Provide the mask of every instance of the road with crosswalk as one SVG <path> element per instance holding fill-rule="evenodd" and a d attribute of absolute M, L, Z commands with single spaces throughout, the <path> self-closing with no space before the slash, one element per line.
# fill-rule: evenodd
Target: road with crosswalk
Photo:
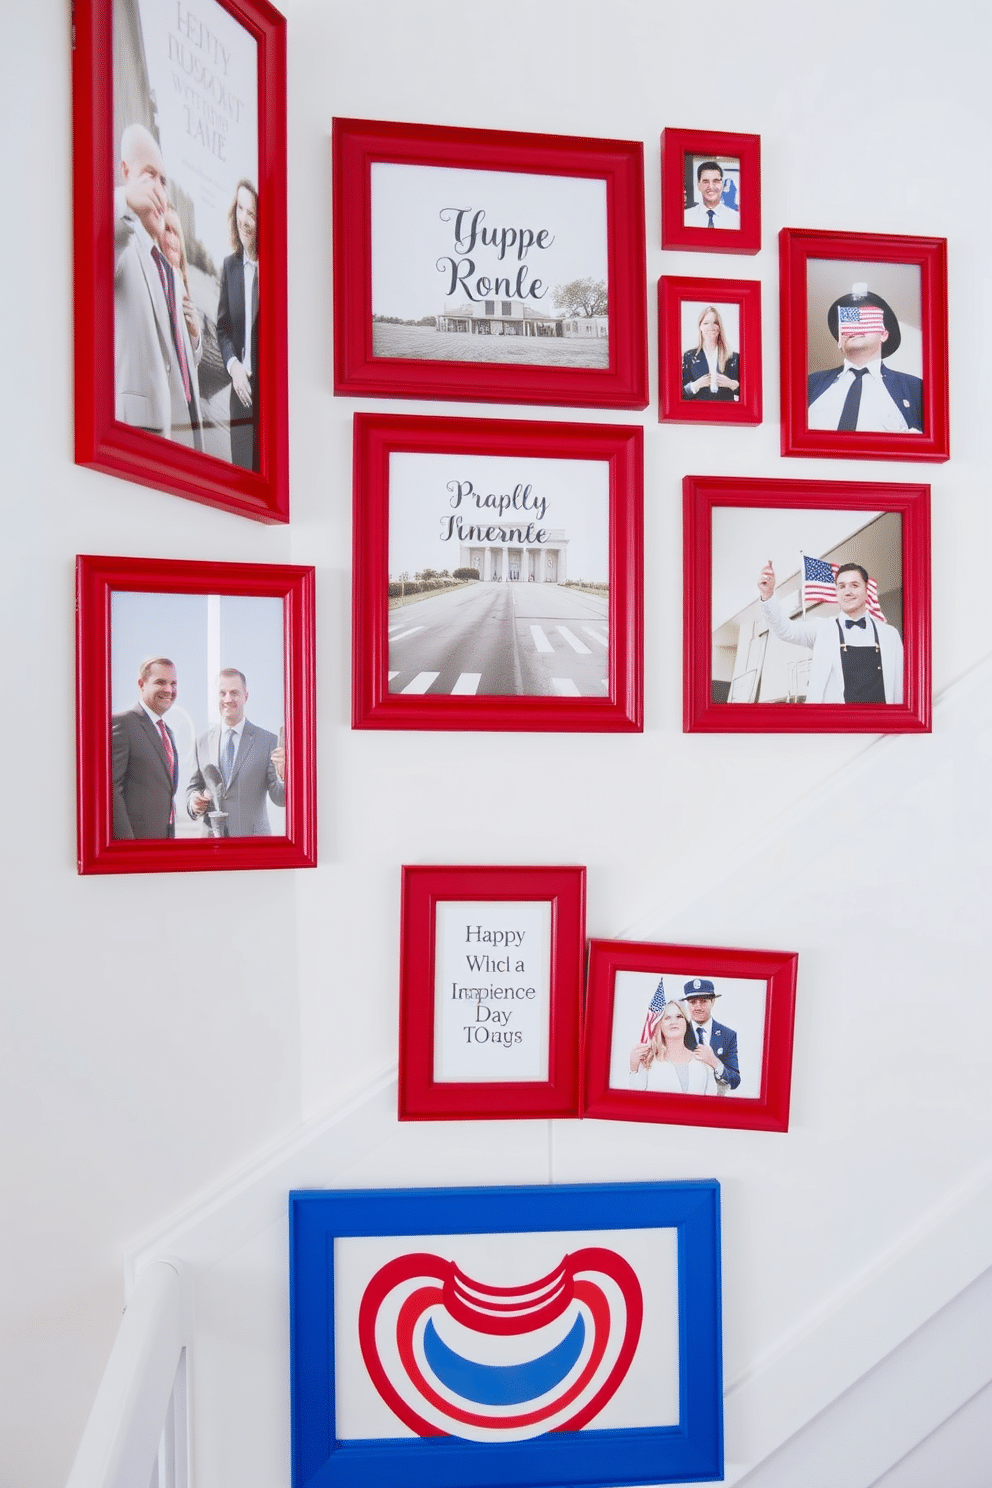
<path fill-rule="evenodd" d="M 389 687 L 390 693 L 501 696 L 516 695 L 598 697 L 608 696 L 608 599 L 550 584 L 481 582 L 449 593 L 436 595 L 392 612 L 389 618 Z"/>

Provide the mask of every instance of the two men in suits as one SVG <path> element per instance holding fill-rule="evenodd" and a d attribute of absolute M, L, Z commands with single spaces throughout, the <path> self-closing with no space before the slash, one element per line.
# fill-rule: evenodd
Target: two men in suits
<path fill-rule="evenodd" d="M 257 244 L 257 193 L 250 181 L 242 180 L 238 184 L 228 219 L 234 252 L 223 262 L 217 321 L 217 334 L 221 357 L 231 379 L 230 410 L 231 457 L 232 463 L 256 472 L 259 468 L 258 338 L 259 270 Z"/>
<path fill-rule="evenodd" d="M 163 719 L 175 701 L 177 690 L 176 668 L 167 657 L 147 659 L 140 668 L 137 681 L 139 700 L 131 709 L 112 718 L 113 835 L 115 839 L 170 838 L 175 836 L 175 792 L 178 782 L 178 752 L 174 735 Z"/>
<path fill-rule="evenodd" d="M 115 418 L 121 422 L 202 450 L 201 414 L 196 364 L 202 349 L 199 340 L 194 350 L 182 308 L 183 290 L 161 248 L 168 204 L 165 166 L 156 140 L 144 126 L 132 123 L 124 131 L 121 142 L 121 172 L 124 184 L 115 191 L 114 251 L 115 255 Z"/>
<path fill-rule="evenodd" d="M 248 694 L 245 676 L 239 670 L 228 668 L 219 674 L 219 703 L 221 723 L 197 739 L 195 765 L 186 794 L 188 816 L 207 822 L 208 813 L 219 812 L 224 836 L 271 836 L 266 799 L 281 807 L 285 805 L 285 751 L 273 734 L 251 723 L 244 715 Z"/>
<path fill-rule="evenodd" d="M 854 283 L 851 293 L 836 299 L 827 312 L 827 326 L 844 358 L 842 366 L 812 373 L 808 380 L 808 428 L 814 430 L 923 433 L 923 383 L 919 377 L 887 367 L 885 362 L 901 345 L 901 331 L 898 319 L 883 297 L 869 291 L 866 283 Z"/>

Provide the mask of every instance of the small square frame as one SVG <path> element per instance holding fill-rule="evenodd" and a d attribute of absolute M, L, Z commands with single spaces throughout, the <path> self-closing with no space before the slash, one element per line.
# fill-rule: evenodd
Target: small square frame
<path fill-rule="evenodd" d="M 947 239 L 939 238 L 832 232 L 785 228 L 780 231 L 781 451 L 784 456 L 923 461 L 946 461 L 950 456 L 948 358 Z M 810 260 L 839 260 L 916 265 L 920 272 L 923 398 L 923 433 L 809 430 L 807 423 L 808 397 L 808 338 L 807 271 Z"/>
<path fill-rule="evenodd" d="M 684 588 L 684 637 L 683 724 L 684 732 L 827 733 L 918 733 L 931 731 L 931 668 L 930 487 L 925 484 L 865 483 L 688 476 L 683 479 Z M 749 508 L 798 508 L 898 512 L 902 520 L 902 584 L 903 594 L 904 702 L 878 704 L 745 702 L 719 703 L 712 700 L 711 678 L 712 510 L 725 506 Z"/>
<path fill-rule="evenodd" d="M 753 255 L 761 249 L 761 174 L 760 135 L 666 128 L 661 139 L 662 248 Z M 685 163 L 688 157 L 701 155 L 716 158 L 734 157 L 740 161 L 741 185 L 740 224 L 736 230 L 719 230 L 684 225 Z"/>
<path fill-rule="evenodd" d="M 585 871 L 584 867 L 418 866 L 403 867 L 400 984 L 399 1119 L 534 1119 L 577 1116 L 585 908 Z M 442 1082 L 435 1079 L 435 999 L 438 904 L 472 902 L 486 903 L 542 901 L 551 905 L 547 1081 Z"/>
<path fill-rule="evenodd" d="M 642 409 L 648 402 L 643 146 L 638 142 L 338 118 L 333 121 L 334 221 L 335 393 L 352 396 L 387 396 L 585 407 Z M 372 342 L 372 270 L 371 173 L 374 162 L 553 176 L 600 178 L 607 187 L 607 275 L 610 328 L 608 368 L 550 367 L 537 364 L 375 357 Z"/>
<path fill-rule="evenodd" d="M 621 1485 L 716 1481 L 723 1479 L 723 1444 L 719 1186 L 713 1179 L 681 1182 L 451 1189 L 304 1191 L 290 1193 L 290 1333 L 293 1488 L 359 1488 L 370 1482 L 403 1483 L 406 1488 L 609 1488 Z M 439 1433 L 341 1441 L 336 1428 L 336 1239 L 411 1235 L 415 1252 L 399 1258 L 404 1274 L 437 1276 L 434 1257 L 423 1253 L 425 1238 L 461 1235 L 502 1236 L 562 1231 L 566 1250 L 568 1234 L 633 1230 L 677 1231 L 679 1424 L 633 1428 L 554 1430 L 522 1442 L 468 1441 Z M 380 1373 L 373 1312 L 371 1331 L 359 1336 L 374 1378 Z M 607 1250 L 577 1252 L 587 1267 L 608 1258 Z M 653 1276 L 638 1277 L 642 1295 Z M 344 1342 L 350 1358 L 358 1340 Z"/>
<path fill-rule="evenodd" d="M 639 425 L 611 425 L 356 414 L 354 424 L 353 728 L 592 732 L 640 732 L 643 724 L 643 431 Z M 399 451 L 605 462 L 609 463 L 609 677 L 606 697 L 579 697 L 526 694 L 503 695 L 401 694 L 389 692 L 388 578 L 390 454 Z"/>
<path fill-rule="evenodd" d="M 286 282 L 286 19 L 265 0 L 216 0 L 256 40 L 258 58 L 258 191 L 265 209 L 259 213 L 259 255 L 265 266 L 265 287 L 259 307 L 260 472 L 255 472 L 115 419 L 115 396 L 113 210 L 113 164 L 118 141 L 114 141 L 113 0 L 74 0 L 72 60 L 74 168 L 73 217 L 74 243 L 75 463 L 270 524 L 289 522 L 287 293 Z"/>
<path fill-rule="evenodd" d="M 281 565 L 229 564 L 80 555 L 76 561 L 77 805 L 78 873 L 101 874 L 315 867 L 316 863 L 314 568 Z M 286 741 L 286 836 L 221 838 L 117 840 L 113 835 L 113 789 L 111 739 L 111 610 L 113 593 L 122 591 L 170 594 L 275 597 L 283 601 L 285 715 L 291 722 Z"/>
<path fill-rule="evenodd" d="M 593 1118 L 785 1132 L 789 1123 L 794 1020 L 798 957 L 795 953 L 620 941 L 591 940 L 590 944 L 583 1040 L 582 1116 Z M 759 1097 L 749 1098 L 614 1089 L 609 1082 L 616 976 L 621 971 L 661 974 L 697 968 L 703 978 L 765 979 L 767 984 Z M 668 1001 L 679 1001 L 682 989 L 669 989 Z"/>
<path fill-rule="evenodd" d="M 703 279 L 662 276 L 658 285 L 660 421 L 703 423 L 759 424 L 762 418 L 761 281 Z M 709 302 L 715 305 L 730 303 L 739 306 L 740 326 L 739 369 L 740 392 L 736 401 L 711 399 L 688 399 L 683 396 L 681 308 L 685 301 Z"/>

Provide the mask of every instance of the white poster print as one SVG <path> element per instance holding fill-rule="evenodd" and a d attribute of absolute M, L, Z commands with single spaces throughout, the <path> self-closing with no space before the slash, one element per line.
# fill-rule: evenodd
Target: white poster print
<path fill-rule="evenodd" d="M 508 1082 L 547 1081 L 549 1068 L 551 909 L 550 902 L 444 902 L 436 907 L 434 1078 L 437 1082 Z"/>

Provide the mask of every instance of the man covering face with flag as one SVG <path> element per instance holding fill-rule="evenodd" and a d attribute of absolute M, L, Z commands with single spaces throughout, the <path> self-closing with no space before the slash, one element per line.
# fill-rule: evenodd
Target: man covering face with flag
<path fill-rule="evenodd" d="M 870 291 L 865 283 L 854 283 L 851 293 L 834 301 L 827 314 L 827 326 L 844 358 L 842 367 L 811 373 L 808 382 L 808 428 L 820 430 L 921 433 L 923 429 L 922 379 L 884 365 L 902 343 L 899 322 L 887 301 Z"/>

